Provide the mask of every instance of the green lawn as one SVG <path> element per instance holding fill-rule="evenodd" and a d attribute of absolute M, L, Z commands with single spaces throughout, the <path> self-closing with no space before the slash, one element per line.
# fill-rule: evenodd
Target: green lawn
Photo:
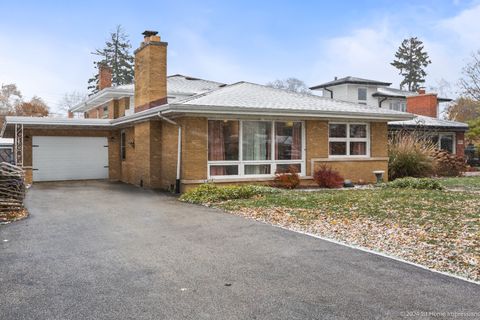
<path fill-rule="evenodd" d="M 443 185 L 447 188 L 456 188 L 468 190 L 480 190 L 480 176 L 477 176 L 473 177 L 463 177 L 447 178 L 443 178 L 439 179 L 442 184 Z"/>
<path fill-rule="evenodd" d="M 217 200 L 208 202 L 208 205 L 221 208 L 231 213 L 292 229 L 311 233 L 393 255 L 438 270 L 453 273 L 480 281 L 480 194 L 480 177 L 454 178 L 440 179 L 447 190 L 423 190 L 388 188 L 357 189 L 351 190 L 287 191 L 276 193 L 259 193 L 246 199 L 237 199 L 222 201 Z"/>

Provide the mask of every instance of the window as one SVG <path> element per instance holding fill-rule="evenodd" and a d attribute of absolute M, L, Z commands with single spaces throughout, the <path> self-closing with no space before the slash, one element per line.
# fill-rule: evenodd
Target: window
<path fill-rule="evenodd" d="M 405 112 L 406 110 L 406 105 L 405 101 L 395 100 L 397 101 L 393 101 L 389 102 L 389 109 L 392 110 Z"/>
<path fill-rule="evenodd" d="M 438 133 L 440 134 L 435 134 L 429 137 L 434 145 L 439 149 L 447 151 L 451 153 L 455 153 L 456 152 L 455 143 L 455 134 L 453 133 Z"/>
<path fill-rule="evenodd" d="M 445 150 L 451 153 L 455 152 L 454 151 L 454 139 L 453 135 L 442 134 L 441 136 L 440 134 L 440 149 Z"/>
<path fill-rule="evenodd" d="M 125 130 L 123 130 L 121 131 L 120 140 L 120 154 L 121 160 L 125 160 L 126 158 L 126 135 Z"/>
<path fill-rule="evenodd" d="M 364 157 L 369 155 L 369 128 L 367 124 L 349 123 L 329 123 L 329 156 L 360 156 Z"/>
<path fill-rule="evenodd" d="M 102 114 L 102 118 L 107 119 L 105 118 L 109 118 L 109 116 L 108 105 L 106 105 L 103 107 Z"/>
<path fill-rule="evenodd" d="M 367 89 L 365 88 L 358 88 L 358 99 L 359 103 L 364 104 L 366 104 L 367 98 Z"/>
<path fill-rule="evenodd" d="M 250 176 L 261 176 L 272 175 L 278 171 L 285 171 L 291 164 L 298 169 L 299 173 L 303 173 L 303 123 L 298 121 L 268 121 L 226 120 L 208 120 L 208 155 L 209 177 Z"/>

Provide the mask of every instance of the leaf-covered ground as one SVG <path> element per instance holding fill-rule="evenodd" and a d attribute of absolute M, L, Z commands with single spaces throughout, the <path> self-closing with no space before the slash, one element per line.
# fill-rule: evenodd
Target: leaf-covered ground
<path fill-rule="evenodd" d="M 480 280 L 480 197 L 477 192 L 468 190 L 480 190 L 480 178 L 474 181 L 466 180 L 468 185 L 467 191 L 446 191 L 379 188 L 359 190 L 341 190 L 306 192 L 298 191 L 285 191 L 279 194 L 268 194 L 249 199 L 233 200 L 210 204 L 224 209 L 229 212 L 293 229 L 311 233 L 382 252 L 441 271 L 452 273 L 475 280 Z M 457 187 L 462 185 L 461 181 L 450 180 L 445 183 Z"/>

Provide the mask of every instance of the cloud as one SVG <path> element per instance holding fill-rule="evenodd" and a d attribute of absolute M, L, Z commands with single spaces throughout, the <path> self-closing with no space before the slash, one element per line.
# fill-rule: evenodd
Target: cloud
<path fill-rule="evenodd" d="M 393 59 L 393 55 L 401 37 L 393 32 L 386 21 L 379 25 L 357 29 L 346 35 L 335 37 L 321 41 L 319 47 L 318 51 L 322 53 L 320 57 L 314 64 L 313 72 L 325 80 L 330 80 L 335 76 L 341 77 L 346 76 L 355 76 L 376 79 L 390 82 L 396 79 L 395 74 L 395 69 L 389 64 Z"/>
<path fill-rule="evenodd" d="M 169 62 L 169 74 L 173 73 L 177 73 L 219 81 L 228 82 L 234 82 L 243 77 L 246 73 L 240 62 L 236 59 L 235 54 L 224 48 L 219 44 L 212 44 L 207 37 L 203 35 L 201 31 L 195 31 L 188 29 L 181 29 L 174 33 L 175 42 L 169 50 L 173 52 L 169 55 L 176 57 Z"/>
<path fill-rule="evenodd" d="M 433 63 L 427 67 L 426 86 L 432 86 L 440 80 L 445 79 L 454 86 L 460 76 L 462 67 L 472 51 L 480 48 L 478 41 L 478 30 L 480 30 L 480 5 L 476 5 L 460 12 L 455 16 L 444 19 L 436 19 L 426 20 L 423 25 L 421 20 L 410 24 L 408 20 L 393 16 L 389 19 L 385 18 L 381 23 L 375 22 L 368 26 L 363 26 L 344 35 L 320 40 L 317 51 L 321 53 L 314 65 L 312 78 L 316 75 L 316 82 L 330 81 L 334 76 L 342 77 L 347 75 L 376 79 L 391 82 L 397 87 L 401 79 L 396 70 L 390 64 L 398 47 L 403 39 L 415 35 L 419 35 Z"/>
<path fill-rule="evenodd" d="M 442 20 L 438 23 L 439 29 L 443 29 L 449 36 L 449 40 L 454 41 L 456 45 L 461 45 L 464 49 L 471 50 L 475 50 L 480 48 L 479 40 L 480 38 L 479 34 L 480 26 L 480 4 L 478 4 L 462 11 L 457 15 L 453 17 Z"/>
<path fill-rule="evenodd" d="M 38 95 L 47 102 L 51 109 L 55 111 L 59 100 L 67 92 L 74 90 L 86 90 L 86 84 L 92 70 L 90 50 L 77 42 L 65 44 L 60 41 L 39 35 L 32 35 L 27 39 L 20 39 L 0 33 L 0 41 L 2 45 L 0 49 L 0 84 L 15 83 L 26 99 L 30 99 L 34 95 Z"/>

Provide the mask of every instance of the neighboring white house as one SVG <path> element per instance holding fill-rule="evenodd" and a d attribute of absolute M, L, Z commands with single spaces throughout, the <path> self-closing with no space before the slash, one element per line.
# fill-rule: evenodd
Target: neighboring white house
<path fill-rule="evenodd" d="M 452 101 L 451 99 L 438 97 L 436 93 L 426 93 L 423 88 L 415 92 L 402 90 L 389 87 L 392 83 L 349 76 L 342 78 L 336 78 L 332 81 L 311 87 L 310 90 L 320 90 L 323 97 L 376 107 L 398 111 L 407 112 L 417 115 L 416 119 L 405 121 L 397 121 L 389 122 L 389 128 L 390 132 L 395 132 L 400 130 L 423 131 L 427 133 L 431 138 L 433 142 L 437 144 L 439 148 L 456 154 L 460 156 L 464 156 L 464 132 L 469 129 L 467 124 L 458 122 L 439 119 L 439 103 Z"/>
<path fill-rule="evenodd" d="M 349 76 L 342 78 L 336 78 L 332 81 L 311 87 L 310 90 L 321 90 L 321 96 L 340 100 L 384 108 L 406 112 L 406 101 L 407 97 L 416 96 L 417 92 L 408 91 L 392 88 L 390 87 L 391 83 L 382 81 L 365 79 L 356 77 Z M 448 102 L 452 99 L 437 97 L 438 102 Z"/>

